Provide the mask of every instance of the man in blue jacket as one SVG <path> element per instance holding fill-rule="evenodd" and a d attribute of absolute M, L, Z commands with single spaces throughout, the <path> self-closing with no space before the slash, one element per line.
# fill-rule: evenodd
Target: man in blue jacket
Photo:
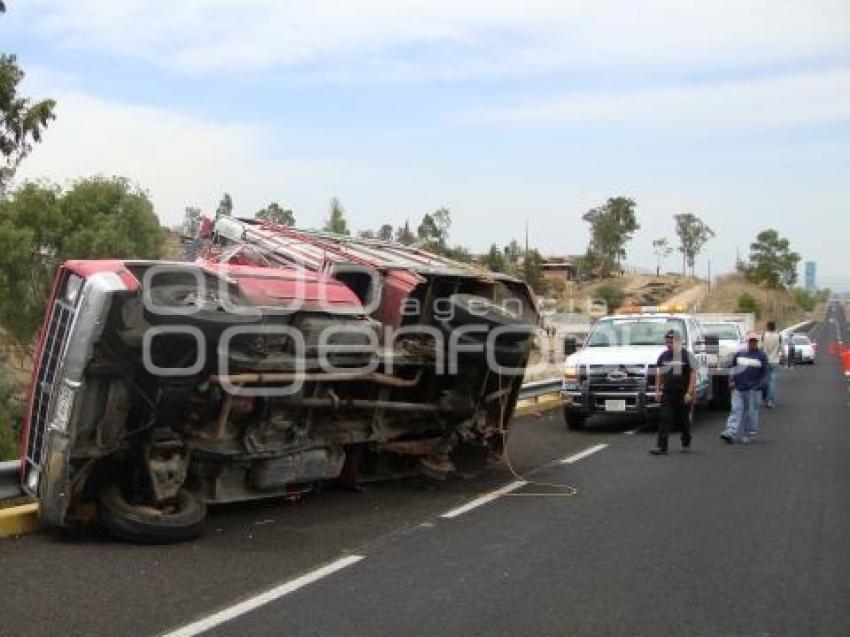
<path fill-rule="evenodd" d="M 759 349 L 759 335 L 753 331 L 747 334 L 747 348 L 736 353 L 733 359 L 733 368 L 730 377 L 730 385 L 732 389 L 732 406 L 725 430 L 720 434 L 720 438 L 730 444 L 735 442 L 739 429 L 743 426 L 743 436 L 740 442 L 749 443 L 758 436 L 758 421 L 759 395 L 768 377 L 769 369 L 769 361 L 764 352 Z"/>

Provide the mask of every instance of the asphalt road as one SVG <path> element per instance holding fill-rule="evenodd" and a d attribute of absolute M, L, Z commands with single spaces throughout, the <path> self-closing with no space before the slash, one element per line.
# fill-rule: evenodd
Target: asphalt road
<path fill-rule="evenodd" d="M 374 484 L 363 495 L 329 490 L 293 505 L 274 502 L 215 510 L 203 540 L 181 546 L 149 547 L 119 544 L 102 535 L 49 533 L 0 542 L 0 634 L 158 634 L 218 615 L 212 634 L 237 635 L 505 635 L 509 634 L 748 635 L 847 635 L 850 630 L 850 424 L 847 389 L 836 359 L 825 354 L 836 330 L 831 322 L 814 328 L 823 353 L 817 365 L 784 372 L 777 410 L 762 412 L 762 437 L 756 444 L 727 446 L 717 439 L 725 415 L 706 411 L 697 415 L 693 453 L 651 457 L 652 433 L 631 431 L 639 423 L 593 422 L 587 432 L 567 432 L 557 411 L 516 421 L 509 448 L 514 473 L 502 464 L 435 488 L 412 481 Z M 442 515 L 506 484 L 516 490 L 447 519 Z M 329 563 L 341 569 L 325 576 L 315 569 Z M 518 475 L 530 484 L 516 485 Z M 847 332 L 842 313 L 839 328 Z"/>

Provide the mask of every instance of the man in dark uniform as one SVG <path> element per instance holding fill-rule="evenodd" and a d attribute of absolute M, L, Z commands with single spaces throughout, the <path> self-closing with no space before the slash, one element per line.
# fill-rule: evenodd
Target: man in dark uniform
<path fill-rule="evenodd" d="M 696 362 L 692 353 L 683 347 L 681 336 L 676 330 L 670 330 L 665 336 L 666 349 L 658 358 L 656 376 L 656 391 L 661 399 L 661 413 L 658 427 L 657 446 L 649 451 L 654 455 L 665 455 L 668 450 L 668 438 L 670 430 L 677 426 L 681 429 L 682 452 L 689 452 L 691 441 L 691 424 L 692 408 L 696 384 Z"/>

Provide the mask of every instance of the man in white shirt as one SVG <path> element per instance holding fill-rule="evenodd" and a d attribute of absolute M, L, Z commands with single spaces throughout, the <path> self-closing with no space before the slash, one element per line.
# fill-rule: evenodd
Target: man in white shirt
<path fill-rule="evenodd" d="M 769 365 L 767 379 L 763 395 L 767 408 L 771 409 L 775 406 L 776 396 L 776 374 L 780 363 L 782 347 L 782 339 L 779 333 L 776 332 L 776 325 L 774 321 L 767 322 L 767 329 L 762 336 L 761 341 L 761 347 L 768 359 Z"/>

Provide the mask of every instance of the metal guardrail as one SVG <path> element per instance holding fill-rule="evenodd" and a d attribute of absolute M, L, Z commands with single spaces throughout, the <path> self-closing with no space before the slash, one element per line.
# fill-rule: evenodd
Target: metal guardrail
<path fill-rule="evenodd" d="M 21 497 L 22 493 L 19 478 L 20 464 L 19 460 L 0 462 L 0 500 Z M 557 378 L 531 382 L 524 384 L 520 390 L 519 395 L 520 400 L 535 398 L 542 395 L 558 391 L 561 386 L 561 380 Z"/>
<path fill-rule="evenodd" d="M 555 392 L 560 390 L 563 381 L 560 378 L 548 379 L 527 383 L 522 386 L 519 393 L 518 399 L 523 400 L 537 397 L 544 394 Z"/>

